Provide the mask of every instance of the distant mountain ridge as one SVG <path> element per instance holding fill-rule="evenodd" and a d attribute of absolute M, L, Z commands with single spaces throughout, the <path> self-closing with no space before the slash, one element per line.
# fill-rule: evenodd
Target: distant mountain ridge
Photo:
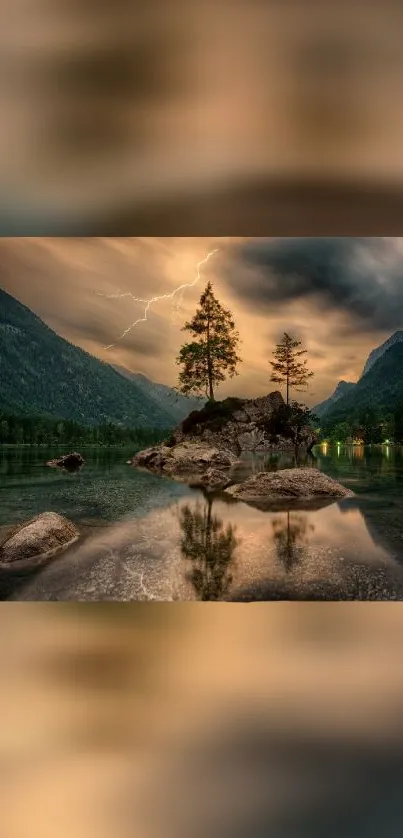
<path fill-rule="evenodd" d="M 364 366 L 363 372 L 358 382 L 356 383 L 340 381 L 334 392 L 329 398 L 312 408 L 312 412 L 320 418 L 327 417 L 330 412 L 334 413 L 334 408 L 335 404 L 356 389 L 358 385 L 389 350 L 395 346 L 403 343 L 403 331 L 399 330 L 393 334 L 390 338 L 381 345 L 372 350 Z"/>
<path fill-rule="evenodd" d="M 338 384 L 334 392 L 328 399 L 317 405 L 311 411 L 320 418 L 321 418 L 329 411 L 335 402 L 336 402 L 352 389 L 354 389 L 356 385 L 355 383 L 349 382 L 342 380 Z"/>
<path fill-rule="evenodd" d="M 178 423 L 182 421 L 188 414 L 194 410 L 200 410 L 206 402 L 206 398 L 189 398 L 167 385 L 156 383 L 140 372 L 133 372 L 123 367 L 114 364 L 113 367 L 119 374 L 133 382 L 144 392 L 147 397 L 152 399 L 157 405 L 169 413 L 174 421 Z"/>
<path fill-rule="evenodd" d="M 361 378 L 366 375 L 380 357 L 393 346 L 397 343 L 403 342 L 403 331 L 399 330 L 393 334 L 390 338 L 381 345 L 373 350 L 370 354 L 365 365 Z"/>
<path fill-rule="evenodd" d="M 158 388 L 165 385 L 154 385 L 144 377 L 145 381 L 129 380 L 110 365 L 103 362 L 59 336 L 28 308 L 13 297 L 0 289 L 0 405 L 3 412 L 43 414 L 63 419 L 70 419 L 85 425 L 97 425 L 107 422 L 129 426 L 171 429 L 177 424 L 177 416 L 172 407 L 168 407 L 169 397 L 157 399 Z M 192 408 L 192 401 L 188 409 L 181 401 L 183 412 L 179 418 L 184 419 Z"/>
<path fill-rule="evenodd" d="M 344 395 L 334 403 L 324 416 L 326 422 L 337 422 L 346 420 L 368 409 L 379 408 L 386 412 L 392 412 L 403 404 L 403 342 L 398 341 L 392 344 L 370 367 L 368 371 L 359 381 L 352 390 Z"/>

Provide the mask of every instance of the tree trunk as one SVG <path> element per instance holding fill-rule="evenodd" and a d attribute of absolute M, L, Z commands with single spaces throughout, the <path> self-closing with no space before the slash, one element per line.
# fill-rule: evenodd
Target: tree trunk
<path fill-rule="evenodd" d="M 210 352 L 210 321 L 208 315 L 207 324 L 207 370 L 208 380 L 209 396 L 209 400 L 213 402 L 214 400 L 214 393 L 212 377 L 212 364 Z"/>

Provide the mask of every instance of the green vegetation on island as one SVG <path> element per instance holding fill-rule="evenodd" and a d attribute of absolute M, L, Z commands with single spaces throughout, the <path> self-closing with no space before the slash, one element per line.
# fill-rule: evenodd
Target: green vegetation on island
<path fill-rule="evenodd" d="M 241 359 L 237 354 L 237 349 L 239 342 L 239 334 L 236 330 L 233 316 L 229 310 L 224 309 L 214 294 L 211 282 L 208 283 L 200 299 L 199 307 L 191 321 L 186 323 L 181 331 L 188 331 L 194 337 L 192 341 L 183 345 L 177 358 L 176 363 L 182 367 L 179 376 L 179 390 L 184 394 L 204 395 L 212 403 L 215 399 L 215 386 L 225 381 L 226 376 L 231 378 L 238 374 L 236 368 Z"/>

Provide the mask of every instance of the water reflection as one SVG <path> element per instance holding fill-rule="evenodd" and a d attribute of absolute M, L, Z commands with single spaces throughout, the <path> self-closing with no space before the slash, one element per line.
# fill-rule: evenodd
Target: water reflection
<path fill-rule="evenodd" d="M 193 509 L 187 504 L 179 510 L 179 521 L 181 532 L 180 548 L 183 557 L 191 562 L 192 566 L 188 578 L 192 585 L 198 600 L 207 601 L 216 601 L 222 599 L 228 592 L 233 580 L 231 569 L 235 549 L 240 545 L 240 541 L 236 538 L 236 527 L 230 523 L 225 526 L 224 522 L 218 516 L 213 514 L 213 499 L 211 495 L 205 494 L 203 502 L 198 501 Z"/>
<path fill-rule="evenodd" d="M 283 469 L 300 467 L 303 468 L 316 468 L 318 460 L 316 456 L 312 452 L 308 454 L 299 454 L 297 455 L 284 453 L 279 455 L 275 453 L 263 458 L 263 470 L 262 467 L 262 458 L 257 457 L 255 463 L 255 470 L 257 471 L 262 470 L 270 472 L 278 471 Z"/>
<path fill-rule="evenodd" d="M 270 472 L 275 472 L 285 469 L 293 469 L 297 467 L 306 468 L 320 468 L 318 456 L 311 452 L 310 454 L 300 455 L 296 456 L 290 453 L 272 454 L 255 453 L 243 455 L 240 463 L 235 469 L 235 480 L 241 481 L 252 474 L 256 474 L 263 471 Z"/>
<path fill-rule="evenodd" d="M 392 556 L 385 542 L 376 544 L 359 507 L 334 503 L 317 510 L 300 510 L 262 511 L 240 502 L 226 503 L 222 498 L 197 491 L 170 503 L 168 497 L 159 508 L 137 517 L 133 515 L 109 527 L 95 528 L 82 540 L 37 574 L 6 594 L 8 599 L 41 600 L 175 601 L 179 600 L 224 601 L 351 599 L 403 599 L 403 568 Z"/>
<path fill-rule="evenodd" d="M 79 464 L 77 463 L 75 464 L 71 463 L 73 464 L 68 464 L 61 466 L 58 467 L 61 468 L 65 471 L 70 474 L 75 474 L 79 472 L 83 469 L 83 464 Z"/>
<path fill-rule="evenodd" d="M 43 452 L 34 458 L 32 471 L 18 459 L 22 452 L 14 452 L 6 459 L 17 466 L 16 475 L 0 481 L 0 519 L 7 527 L 46 509 L 54 509 L 79 524 L 82 540 L 34 576 L 7 584 L 0 598 L 55 600 L 229 600 L 249 592 L 246 599 L 403 599 L 402 499 L 403 453 L 391 445 L 389 460 L 384 449 L 342 447 L 340 457 L 330 447 L 328 456 L 316 449 L 317 462 L 309 458 L 299 464 L 314 465 L 356 491 L 356 497 L 318 509 L 273 507 L 265 511 L 224 496 L 202 494 L 182 484 L 128 468 L 125 452 L 94 452 L 94 459 L 86 455 L 87 467 L 75 477 L 45 468 Z M 295 466 L 292 457 L 253 456 L 241 467 L 257 471 Z"/>
<path fill-rule="evenodd" d="M 17 525 L 45 511 L 55 511 L 79 524 L 97 525 L 117 521 L 134 510 L 138 513 L 160 505 L 166 499 L 183 495 L 187 490 L 185 486 L 170 480 L 162 481 L 156 476 L 142 473 L 128 467 L 126 459 L 134 453 L 133 448 L 87 449 L 83 448 L 81 452 L 85 460 L 85 468 L 70 474 L 65 468 L 49 468 L 45 463 L 60 456 L 60 449 L 4 449 L 0 448 L 0 540 L 2 527 Z"/>
<path fill-rule="evenodd" d="M 335 446 L 321 446 L 316 449 L 317 461 L 317 467 L 324 472 L 346 484 L 352 481 L 352 488 L 365 494 L 382 492 L 382 494 L 396 491 L 396 483 L 400 484 L 403 480 L 403 449 L 399 446 L 380 446 L 344 445 L 339 448 Z"/>
<path fill-rule="evenodd" d="M 272 521 L 273 537 L 276 551 L 279 558 L 283 564 L 286 572 L 290 572 L 295 566 L 301 563 L 306 556 L 306 552 L 309 541 L 309 535 L 315 531 L 315 526 L 305 513 L 299 513 L 287 511 L 281 515 L 276 516 Z"/>
<path fill-rule="evenodd" d="M 46 467 L 48 461 L 56 460 L 64 454 L 62 448 L 46 447 L 29 447 L 31 446 L 9 448 L 0 446 L 0 474 L 6 476 L 19 475 L 24 474 L 28 477 L 37 473 L 39 468 L 45 476 L 49 473 Z M 91 465 L 106 467 L 113 465 L 118 460 L 124 459 L 126 448 L 108 448 L 94 447 L 87 450 L 84 446 L 81 450 L 85 455 L 85 461 Z M 126 450 L 132 453 L 133 445 Z"/>

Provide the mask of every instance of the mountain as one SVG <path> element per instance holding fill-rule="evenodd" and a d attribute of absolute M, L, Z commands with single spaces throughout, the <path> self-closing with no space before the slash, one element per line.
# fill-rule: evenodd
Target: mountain
<path fill-rule="evenodd" d="M 344 381 L 340 381 L 332 395 L 326 400 L 312 408 L 312 412 L 320 418 L 326 417 L 333 408 L 334 404 L 354 389 L 356 384 Z M 374 366 L 384 355 L 388 350 L 398 344 L 403 343 L 403 331 L 397 331 L 386 341 L 380 346 L 374 349 L 370 354 L 365 364 L 363 372 L 359 381 L 361 381 Z"/>
<path fill-rule="evenodd" d="M 136 384 L 148 398 L 153 400 L 158 407 L 164 410 L 171 416 L 176 425 L 189 415 L 189 413 L 195 410 L 200 410 L 206 402 L 206 398 L 188 398 L 167 385 L 159 384 L 151 380 L 142 373 L 135 373 L 120 366 L 113 366 L 118 373 Z"/>
<path fill-rule="evenodd" d="M 337 386 L 333 394 L 326 400 L 312 408 L 312 412 L 320 418 L 326 415 L 333 405 L 341 398 L 353 389 L 355 388 L 356 384 L 342 380 Z"/>
<path fill-rule="evenodd" d="M 147 392 L 147 388 L 138 382 L 124 377 L 111 366 L 97 359 L 59 336 L 36 315 L 14 298 L 0 289 L 0 375 L 1 411 L 18 413 L 45 413 L 51 416 L 73 420 L 86 425 L 97 425 L 108 421 L 131 426 L 171 429 L 176 423 L 171 410 Z"/>
<path fill-rule="evenodd" d="M 373 366 L 390 348 L 398 343 L 403 343 L 403 331 L 397 331 L 385 342 L 380 346 L 373 350 L 369 356 L 364 368 L 361 378 L 367 374 Z"/>
<path fill-rule="evenodd" d="M 397 407 L 403 404 L 403 342 L 396 341 L 376 360 L 351 391 L 347 393 L 337 400 L 326 413 L 326 422 L 338 422 L 358 415 L 361 411 L 371 408 L 379 408 L 386 412 L 392 411 Z"/>

